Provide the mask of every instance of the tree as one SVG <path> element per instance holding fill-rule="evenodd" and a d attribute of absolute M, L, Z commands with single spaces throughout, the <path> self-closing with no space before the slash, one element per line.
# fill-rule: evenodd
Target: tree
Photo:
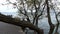
<path fill-rule="evenodd" d="M 52 24 L 50 13 L 50 10 L 48 0 L 46 0 L 47 10 L 48 22 L 50 27 L 49 34 L 52 34 L 54 30 L 55 27 L 54 24 Z"/>
<path fill-rule="evenodd" d="M 60 13 L 59 11 L 57 11 L 57 9 L 59 10 L 59 8 L 58 7 L 56 7 L 57 6 L 55 2 L 55 6 L 52 8 L 54 10 L 54 13 L 55 13 L 55 18 L 56 18 L 57 23 L 55 27 L 56 27 L 55 32 L 54 34 L 60 34 L 58 32 L 59 25 L 60 23 L 59 23 L 59 19 L 58 18 L 59 17 Z M 57 9 L 56 9 L 57 8 Z"/>
<path fill-rule="evenodd" d="M 19 14 L 23 14 L 24 16 L 26 16 L 27 21 L 31 22 L 30 18 L 32 17 L 32 20 L 33 20 L 33 24 L 35 24 L 36 19 L 38 21 L 38 19 L 42 15 L 43 12 L 45 7 L 46 7 L 43 5 L 44 3 L 42 4 L 42 0 L 36 0 L 36 1 L 35 0 L 20 0 L 21 3 L 19 3 L 19 5 L 17 7 L 19 11 Z M 38 25 L 38 22 L 36 23 Z M 43 6 L 42 8 L 40 7 Z M 20 5 L 22 5 L 22 7 Z M 28 11 L 30 11 L 30 13 Z M 39 4 L 42 4 L 42 5 Z M 26 6 L 25 6 L 26 5 Z M 43 8 L 43 9 L 42 9 Z"/>
<path fill-rule="evenodd" d="M 28 22 L 31 22 L 38 27 L 38 21 L 40 16 L 42 16 L 43 12 L 44 11 L 45 5 L 44 3 L 42 4 L 43 0 L 20 0 L 20 3 L 18 5 L 16 5 L 18 10 L 19 10 L 19 15 L 23 14 L 23 18 L 25 16 Z M 28 12 L 29 10 L 30 12 Z M 42 5 L 41 4 L 42 4 Z M 32 18 L 32 19 L 31 19 Z"/>
<path fill-rule="evenodd" d="M 58 33 L 59 23 L 59 19 L 58 18 L 60 14 L 59 9 L 60 8 L 56 5 L 60 2 L 56 3 L 52 3 L 52 6 L 49 8 L 53 9 L 53 10 L 55 14 L 55 16 L 57 23 L 55 26 L 54 24 L 55 28 L 54 27 L 55 31 L 54 34 L 60 34 Z M 56 1 L 58 0 L 54 0 Z"/>

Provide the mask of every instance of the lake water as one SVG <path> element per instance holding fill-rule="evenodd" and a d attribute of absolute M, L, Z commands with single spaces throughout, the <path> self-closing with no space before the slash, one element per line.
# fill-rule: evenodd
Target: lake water
<path fill-rule="evenodd" d="M 0 34 L 23 34 L 23 33 L 20 27 L 14 25 L 3 23 L 5 22 L 0 22 Z M 21 32 L 20 33 L 20 31 L 21 31 Z"/>

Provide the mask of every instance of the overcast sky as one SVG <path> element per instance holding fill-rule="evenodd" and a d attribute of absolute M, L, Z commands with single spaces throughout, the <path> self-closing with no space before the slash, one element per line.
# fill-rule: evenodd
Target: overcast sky
<path fill-rule="evenodd" d="M 7 0 L 0 0 L 0 8 L 0 12 L 7 15 L 7 14 L 10 15 L 16 15 L 17 9 L 12 9 L 14 6 L 12 4 L 4 5 L 5 6 L 1 5 L 2 4 L 4 4 L 9 3 L 5 1 Z M 56 1 L 54 0 L 53 3 L 54 3 L 60 2 L 60 0 Z M 15 2 L 17 1 L 14 0 L 9 0 L 14 3 Z M 59 3 L 57 4 L 59 8 L 60 8 L 60 5 L 58 5 Z M 55 1 L 56 2 L 54 2 L 54 1 Z"/>
<path fill-rule="evenodd" d="M 3 4 L 9 3 L 5 0 L 0 0 L 0 11 L 2 14 L 9 15 L 14 15 L 14 17 L 17 13 L 17 9 L 13 9 L 14 6 L 12 4 L 2 5 Z M 14 0 L 9 0 L 14 3 L 15 2 L 17 1 Z"/>

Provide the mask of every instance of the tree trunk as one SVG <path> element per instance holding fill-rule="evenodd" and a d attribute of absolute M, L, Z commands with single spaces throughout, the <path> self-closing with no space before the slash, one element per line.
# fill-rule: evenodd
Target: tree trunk
<path fill-rule="evenodd" d="M 56 27 L 55 34 L 59 33 L 58 32 L 59 23 L 57 23 Z"/>
<path fill-rule="evenodd" d="M 36 20 L 36 25 L 38 28 L 38 18 L 40 17 L 37 17 Z"/>
<path fill-rule="evenodd" d="M 54 30 L 55 27 L 54 24 L 52 24 L 50 13 L 49 4 L 48 5 L 48 0 L 46 0 L 47 10 L 48 22 L 50 27 L 49 34 L 52 34 Z"/>
<path fill-rule="evenodd" d="M 36 23 L 35 24 L 37 28 L 38 26 L 38 16 L 36 19 Z M 34 30 L 34 34 L 37 34 L 36 30 L 35 32 Z"/>
<path fill-rule="evenodd" d="M 53 34 L 53 33 L 55 26 L 53 25 L 50 26 L 49 34 Z"/>
<path fill-rule="evenodd" d="M 34 26 L 33 24 L 26 21 L 17 20 L 14 18 L 7 16 L 6 16 L 2 14 L 0 14 L 0 21 L 10 24 L 17 25 L 15 26 L 25 27 L 26 28 L 27 27 L 32 30 L 34 30 L 39 34 L 43 34 L 43 30 L 38 28 L 39 27 Z"/>

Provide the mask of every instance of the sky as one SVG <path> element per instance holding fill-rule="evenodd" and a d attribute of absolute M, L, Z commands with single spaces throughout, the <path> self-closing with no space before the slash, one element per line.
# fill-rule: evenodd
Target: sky
<path fill-rule="evenodd" d="M 17 8 L 13 9 L 14 6 L 11 4 L 7 4 L 8 3 L 6 0 L 0 0 L 0 11 L 2 14 L 9 15 L 15 15 L 13 16 L 17 15 L 17 9 L 15 9 Z M 9 0 L 13 3 L 17 1 L 14 0 Z M 6 4 L 8 5 L 2 5 L 2 4 Z"/>
<path fill-rule="evenodd" d="M 17 9 L 13 9 L 14 6 L 12 4 L 4 5 L 5 6 L 1 5 L 2 4 L 4 4 L 9 3 L 5 0 L 0 0 L 0 8 L 0 12 L 6 15 L 16 15 L 17 13 Z M 59 3 L 57 5 L 60 9 L 60 4 L 59 6 L 60 3 L 57 2 L 60 2 L 60 0 L 56 1 L 54 0 L 51 2 L 55 3 Z M 13 3 L 17 1 L 15 0 L 9 0 Z"/>

